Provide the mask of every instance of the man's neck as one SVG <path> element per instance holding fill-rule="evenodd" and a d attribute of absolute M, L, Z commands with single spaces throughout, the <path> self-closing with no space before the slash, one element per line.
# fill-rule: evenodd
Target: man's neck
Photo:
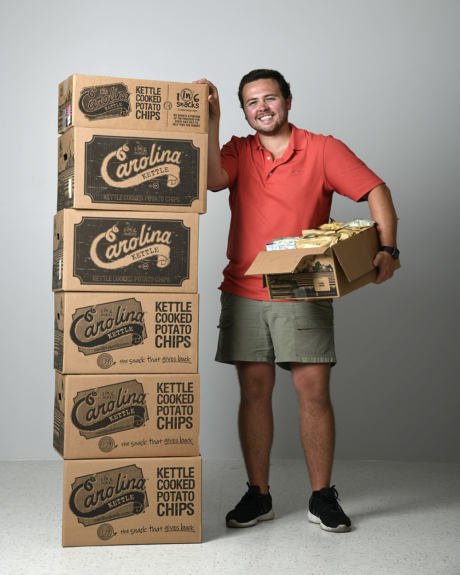
<path fill-rule="evenodd" d="M 259 131 L 259 139 L 262 146 L 271 153 L 274 160 L 282 157 L 289 144 L 291 135 L 291 127 L 287 121 L 280 129 L 277 133 L 272 135 L 268 134 L 261 134 Z"/>

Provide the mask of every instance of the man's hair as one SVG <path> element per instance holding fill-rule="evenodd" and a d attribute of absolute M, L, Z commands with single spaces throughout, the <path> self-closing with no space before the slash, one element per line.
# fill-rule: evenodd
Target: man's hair
<path fill-rule="evenodd" d="M 248 83 L 263 79 L 273 79 L 277 82 L 282 95 L 285 99 L 292 96 L 289 83 L 287 82 L 282 74 L 275 70 L 267 69 L 258 69 L 250 72 L 244 76 L 241 80 L 238 91 L 238 97 L 240 102 L 241 108 L 244 108 L 243 98 L 242 94 L 244 86 Z"/>

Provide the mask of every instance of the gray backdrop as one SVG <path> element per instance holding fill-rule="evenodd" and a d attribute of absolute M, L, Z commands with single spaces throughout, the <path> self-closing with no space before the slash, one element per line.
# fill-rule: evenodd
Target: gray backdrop
<path fill-rule="evenodd" d="M 208 77 L 220 90 L 222 110 L 221 143 L 249 132 L 235 95 L 241 75 L 256 67 L 280 68 L 292 85 L 293 107 L 290 118 L 298 127 L 340 138 L 384 180 L 392 191 L 400 220 L 399 243 L 403 268 L 383 286 L 369 286 L 335 302 L 338 364 L 333 370 L 332 385 L 338 432 L 337 458 L 421 461 L 460 461 L 458 410 L 460 395 L 457 372 L 458 267 L 455 247 L 458 241 L 459 193 L 459 77 L 458 70 L 460 5 L 459 1 L 399 0 L 256 1 L 240 0 L 220 4 L 214 1 L 108 1 L 11 2 L 2 8 L 1 164 L 3 213 L 2 254 L 2 324 L 1 459 L 57 459 L 52 448 L 53 396 L 53 300 L 51 290 L 52 220 L 56 207 L 57 155 L 56 113 L 58 83 L 72 73 L 182 81 Z M 202 377 L 201 447 L 205 458 L 240 458 L 236 427 L 238 393 L 234 368 L 214 363 L 221 275 L 224 266 L 229 218 L 228 191 L 209 195 L 208 213 L 200 218 L 199 291 L 201 295 L 200 370 Z M 296 397 L 288 374 L 279 370 L 275 396 L 275 457 L 301 457 Z M 331 214 L 337 221 L 368 214 L 368 207 L 336 196 Z"/>

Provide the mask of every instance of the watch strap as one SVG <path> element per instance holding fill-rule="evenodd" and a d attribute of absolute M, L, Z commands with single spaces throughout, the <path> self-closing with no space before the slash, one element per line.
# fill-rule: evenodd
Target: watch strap
<path fill-rule="evenodd" d="M 394 259 L 398 259 L 399 257 L 400 252 L 396 247 L 382 246 L 381 245 L 380 251 L 384 251 L 390 253 Z"/>

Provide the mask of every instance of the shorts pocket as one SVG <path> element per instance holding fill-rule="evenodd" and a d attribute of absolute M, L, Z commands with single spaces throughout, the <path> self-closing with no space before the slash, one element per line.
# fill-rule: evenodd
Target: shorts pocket
<path fill-rule="evenodd" d="M 335 357 L 334 340 L 333 317 L 327 318 L 296 318 L 295 343 L 295 351 L 299 361 L 309 361 L 313 362 L 324 361 L 325 358 L 330 358 Z"/>
<path fill-rule="evenodd" d="M 221 329 L 226 329 L 232 326 L 234 322 L 234 316 L 232 315 L 225 314 L 221 314 L 219 321 L 219 325 L 217 327 Z"/>
<path fill-rule="evenodd" d="M 310 318 L 296 318 L 295 320 L 297 329 L 300 330 L 319 328 L 333 328 L 333 317 L 329 318 L 325 318 L 321 319 L 315 318 L 314 319 Z"/>

